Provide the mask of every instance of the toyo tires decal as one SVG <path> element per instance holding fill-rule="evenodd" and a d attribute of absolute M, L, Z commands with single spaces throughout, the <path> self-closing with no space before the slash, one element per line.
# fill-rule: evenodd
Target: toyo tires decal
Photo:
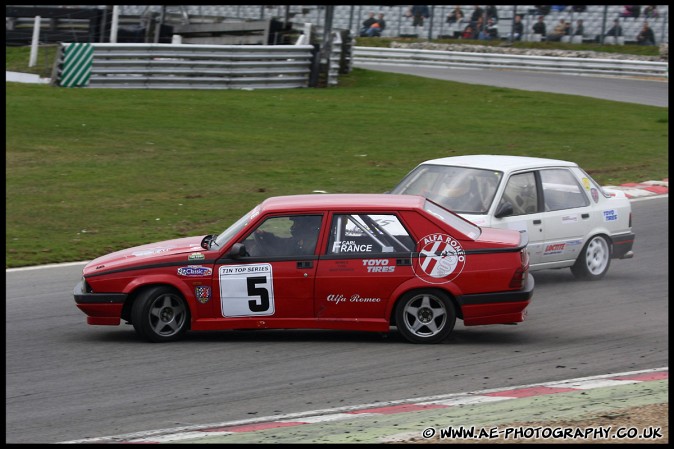
<path fill-rule="evenodd" d="M 465 266 L 466 258 L 465 252 L 457 240 L 446 234 L 432 234 L 422 238 L 417 244 L 419 250 L 419 254 L 412 264 L 415 275 L 423 281 L 433 284 L 440 284 L 450 282 L 458 276 L 459 276 Z"/>

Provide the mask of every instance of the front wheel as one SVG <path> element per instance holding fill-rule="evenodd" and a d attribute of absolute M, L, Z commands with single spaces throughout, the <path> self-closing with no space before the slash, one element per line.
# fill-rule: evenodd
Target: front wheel
<path fill-rule="evenodd" d="M 443 341 L 453 330 L 456 320 L 456 314 L 453 304 L 446 295 L 438 291 L 414 291 L 406 294 L 398 302 L 396 309 L 396 325 L 400 333 L 409 341 L 415 343 L 437 343 Z"/>
<path fill-rule="evenodd" d="M 605 237 L 598 235 L 593 237 L 588 241 L 583 250 L 574 264 L 571 268 L 572 273 L 576 278 L 586 280 L 598 280 L 604 277 L 610 265 L 611 255 L 611 249 L 610 244 Z"/>
<path fill-rule="evenodd" d="M 178 340 L 187 330 L 189 322 L 189 310 L 184 298 L 173 289 L 165 286 L 159 286 L 144 291 L 135 301 L 132 308 L 132 323 L 137 333 L 148 340 L 154 342 L 165 342 Z"/>

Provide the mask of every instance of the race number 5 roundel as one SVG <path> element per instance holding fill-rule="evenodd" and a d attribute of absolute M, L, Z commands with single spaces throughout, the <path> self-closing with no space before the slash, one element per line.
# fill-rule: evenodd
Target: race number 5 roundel
<path fill-rule="evenodd" d="M 417 244 L 419 248 L 419 256 L 415 260 L 413 264 L 413 268 L 415 275 L 424 281 L 433 284 L 440 284 L 449 282 L 459 276 L 465 265 L 466 258 L 465 253 L 459 242 L 450 236 L 445 234 L 431 234 L 421 239 Z"/>

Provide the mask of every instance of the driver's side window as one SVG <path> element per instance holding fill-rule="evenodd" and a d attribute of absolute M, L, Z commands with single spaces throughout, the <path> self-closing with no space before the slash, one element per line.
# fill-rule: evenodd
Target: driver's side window
<path fill-rule="evenodd" d="M 511 176 L 508 181 L 502 198 L 500 203 L 509 202 L 513 205 L 513 211 L 512 216 L 523 215 L 538 212 L 538 197 L 534 172 L 528 172 L 526 173 L 516 174 Z"/>
<path fill-rule="evenodd" d="M 275 256 L 289 256 L 310 255 L 314 254 L 321 224 L 322 217 L 314 215 L 297 215 L 293 216 L 272 217 L 265 220 L 242 241 L 246 249 L 247 256 L 252 257 Z"/>

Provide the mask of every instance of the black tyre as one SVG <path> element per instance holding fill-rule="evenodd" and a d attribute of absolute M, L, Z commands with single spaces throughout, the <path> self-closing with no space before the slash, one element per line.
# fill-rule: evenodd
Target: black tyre
<path fill-rule="evenodd" d="M 572 273 L 576 278 L 584 280 L 598 280 L 604 277 L 609 268 L 611 260 L 611 244 L 604 236 L 598 235 L 589 239 L 573 266 L 571 268 Z"/>
<path fill-rule="evenodd" d="M 132 323 L 137 333 L 148 340 L 154 342 L 165 342 L 178 340 L 187 330 L 190 320 L 189 309 L 183 297 L 172 288 L 164 286 L 159 286 L 144 290 L 134 302 L 132 309 Z"/>
<path fill-rule="evenodd" d="M 396 307 L 396 325 L 400 333 L 408 340 L 414 343 L 437 343 L 446 339 L 453 329 L 456 321 L 456 312 L 453 304 L 445 294 L 436 290 L 412 291 L 402 296 Z"/>

